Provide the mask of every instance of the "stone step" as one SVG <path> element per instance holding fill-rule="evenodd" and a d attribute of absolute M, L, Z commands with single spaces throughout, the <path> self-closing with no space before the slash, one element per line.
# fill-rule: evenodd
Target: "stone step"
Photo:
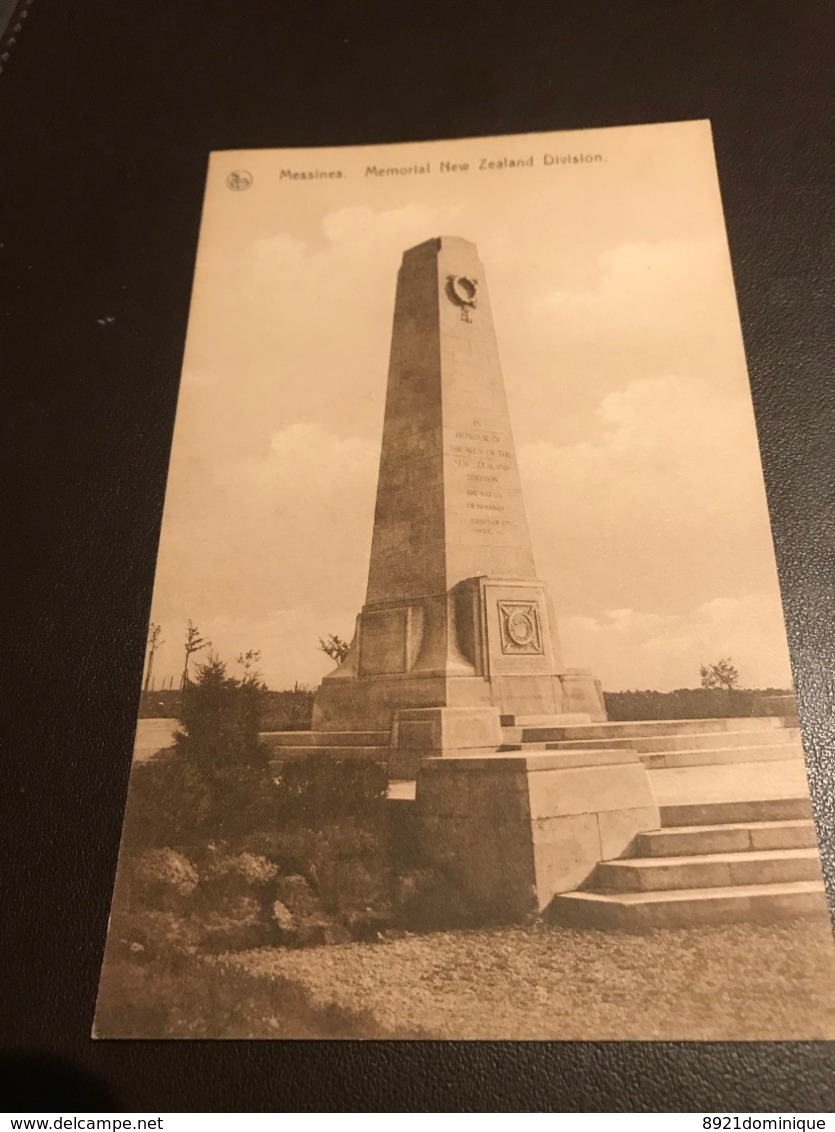
<path fill-rule="evenodd" d="M 633 842 L 632 855 L 641 858 L 665 858 L 706 854 L 741 852 L 755 850 L 816 848 L 817 842 L 814 824 L 808 818 L 778 821 L 746 822 L 696 826 L 681 826 L 638 834 Z"/>
<path fill-rule="evenodd" d="M 508 737 L 509 742 L 527 741 L 546 742 L 569 740 L 635 738 L 684 734 L 706 734 L 721 731 L 748 731 L 765 732 L 785 729 L 783 718 L 774 716 L 738 717 L 682 720 L 618 721 L 555 727 L 523 727 L 521 737 Z"/>
<path fill-rule="evenodd" d="M 553 767 L 575 765 L 604 764 L 608 763 L 615 764 L 627 761 L 636 762 L 641 758 L 629 747 L 613 749 L 603 744 L 586 746 L 579 748 L 554 749 L 552 744 L 513 744 L 507 743 L 501 745 L 496 752 L 496 756 L 508 753 L 518 753 L 537 757 L 537 761 L 543 766 Z"/>
<path fill-rule="evenodd" d="M 823 884 L 819 879 L 766 884 L 613 894 L 582 891 L 564 894 L 555 898 L 549 908 L 549 918 L 563 925 L 597 929 L 617 929 L 639 932 L 656 928 L 667 928 L 749 921 L 769 923 L 782 919 L 811 917 L 828 920 Z"/>
<path fill-rule="evenodd" d="M 600 863 L 584 887 L 591 891 L 615 893 L 717 888 L 739 885 L 745 886 L 820 879 L 820 867 L 817 849 L 813 847 L 709 854 L 663 858 L 634 858 Z"/>
<path fill-rule="evenodd" d="M 385 731 L 346 732 L 304 731 L 265 731 L 260 733 L 260 739 L 272 747 L 288 746 L 296 747 L 367 746 L 388 746 L 389 734 Z"/>
<path fill-rule="evenodd" d="M 727 748 L 708 748 L 660 753 L 640 753 L 640 759 L 648 770 L 666 769 L 684 767 L 779 761 L 784 760 L 803 760 L 803 749 L 799 743 L 787 743 L 782 745 L 750 746 Z"/>
<path fill-rule="evenodd" d="M 746 763 L 757 763 L 803 759 L 803 749 L 799 744 L 788 743 L 781 745 L 756 746 L 676 751 L 665 753 L 644 753 L 639 756 L 647 770 L 660 770 L 676 768 Z M 544 743 L 505 743 L 499 748 L 499 752 L 520 752 L 541 753 L 548 752 L 568 756 L 572 753 L 577 753 L 634 750 L 632 743 L 615 743 L 602 740 L 583 745 Z"/>
<path fill-rule="evenodd" d="M 783 745 L 790 742 L 800 744 L 799 730 L 795 728 L 782 729 L 725 731 L 708 733 L 686 732 L 663 736 L 637 736 L 602 739 L 565 740 L 545 741 L 547 749 L 581 749 L 587 746 L 598 748 L 604 746 L 613 749 L 629 747 L 641 753 L 648 753 L 686 750 Z M 528 730 L 523 729 L 522 743 L 544 741 L 527 739 Z"/>
<path fill-rule="evenodd" d="M 558 727 L 581 724 L 588 724 L 592 721 L 589 713 L 581 713 L 563 713 L 559 715 L 548 714 L 532 715 L 500 715 L 500 724 L 502 728 L 508 728 L 534 726 L 543 727 Z"/>
<path fill-rule="evenodd" d="M 341 746 L 290 746 L 280 745 L 269 750 L 271 763 L 278 763 L 292 759 L 299 759 L 313 757 L 321 757 L 336 760 L 352 759 L 384 762 L 388 762 L 389 752 L 388 746 L 359 746 L 355 745 Z"/>
<path fill-rule="evenodd" d="M 665 737 L 636 738 L 631 741 L 634 748 L 640 753 L 666 752 L 683 750 L 729 748 L 742 747 L 758 747 L 777 746 L 793 743 L 800 744 L 799 730 L 795 728 L 783 728 L 753 732 L 749 729 L 708 734 L 688 733 Z"/>
<path fill-rule="evenodd" d="M 660 807 L 661 826 L 665 828 L 758 822 L 785 821 L 801 819 L 811 819 L 811 804 L 807 797 L 780 797 L 754 800 L 711 801 L 665 804 Z"/>

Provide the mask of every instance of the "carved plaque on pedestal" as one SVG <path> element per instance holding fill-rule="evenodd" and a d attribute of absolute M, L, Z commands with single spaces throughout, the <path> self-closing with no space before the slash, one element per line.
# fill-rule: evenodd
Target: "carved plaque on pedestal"
<path fill-rule="evenodd" d="M 539 655 L 543 654 L 542 635 L 538 609 L 536 602 L 522 601 L 499 601 L 498 605 L 502 652 L 506 654 L 530 654 Z"/>

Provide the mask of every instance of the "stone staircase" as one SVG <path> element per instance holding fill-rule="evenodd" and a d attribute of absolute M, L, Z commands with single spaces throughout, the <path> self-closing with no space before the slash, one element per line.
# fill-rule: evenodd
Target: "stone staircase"
<path fill-rule="evenodd" d="M 557 724 L 547 718 L 502 716 L 502 751 L 567 751 L 629 748 L 638 752 L 648 770 L 720 764 L 758 762 L 803 758 L 799 730 L 790 720 L 779 717 L 757 717 L 659 721 L 589 723 L 587 715 L 563 716 Z M 264 731 L 260 738 L 275 759 L 299 758 L 315 753 L 333 758 L 360 758 L 386 763 L 389 758 L 389 733 L 385 731 L 318 731 L 278 732 Z"/>
<path fill-rule="evenodd" d="M 555 897 L 548 914 L 556 922 L 570 926 L 633 931 L 745 921 L 771 922 L 782 918 L 828 917 L 809 800 L 801 797 L 739 801 L 713 801 L 661 805 L 661 829 L 637 835 L 626 856 L 599 864 L 581 890 Z"/>
<path fill-rule="evenodd" d="M 502 751 L 559 751 L 628 748 L 635 750 L 648 770 L 736 763 L 750 763 L 803 758 L 799 729 L 787 718 L 761 717 L 625 722 L 579 723 L 554 726 L 539 726 L 504 718 Z"/>
<path fill-rule="evenodd" d="M 260 740 L 267 748 L 272 759 L 302 758 L 314 754 L 337 759 L 343 758 L 364 759 L 386 763 L 389 751 L 389 731 L 378 731 L 322 732 L 308 731 L 284 732 L 260 732 Z"/>

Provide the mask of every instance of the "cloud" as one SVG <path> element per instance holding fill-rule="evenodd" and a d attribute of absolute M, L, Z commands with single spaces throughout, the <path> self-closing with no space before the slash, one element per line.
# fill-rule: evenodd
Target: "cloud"
<path fill-rule="evenodd" d="M 628 241 L 606 249 L 599 255 L 594 279 L 589 286 L 554 290 L 542 296 L 537 302 L 564 317 L 582 321 L 610 331 L 615 329 L 646 341 L 646 335 L 657 337 L 659 329 L 668 325 L 687 326 L 702 313 L 703 298 L 727 283 L 728 265 L 726 248 L 721 238 L 694 240 Z"/>
<path fill-rule="evenodd" d="M 536 270 L 519 271 L 515 286 L 509 289 L 507 278 L 495 307 L 514 418 L 526 429 L 543 438 L 584 436 L 601 400 L 617 389 L 644 378 L 666 378 L 670 373 L 702 382 L 720 392 L 750 396 L 728 257 L 722 238 L 710 239 L 622 242 L 576 264 L 538 265 Z"/>
<path fill-rule="evenodd" d="M 192 419 L 200 418 L 202 429 L 225 459 L 264 447 L 275 428 L 294 421 L 320 420 L 326 428 L 370 437 L 378 434 L 383 410 L 396 277 L 403 250 L 456 223 L 457 209 L 405 202 L 401 207 L 380 210 L 358 205 L 330 211 L 301 237 L 279 227 L 242 240 L 233 233 L 202 248 L 187 347 L 187 369 L 194 374 L 212 373 L 218 377 L 210 389 L 185 382 L 181 408 Z"/>
<path fill-rule="evenodd" d="M 153 617 L 164 625 L 191 617 L 220 649 L 237 652 L 248 646 L 262 649 L 264 671 L 270 681 L 319 679 L 321 662 L 303 643 L 334 631 L 349 636 L 364 597 L 373 520 L 378 450 L 373 443 L 354 436 L 341 437 L 318 423 L 298 422 L 274 433 L 266 453 L 221 463 L 216 460 L 177 464 L 169 489 L 159 555 Z M 231 627 L 241 626 L 241 636 L 236 638 Z"/>
<path fill-rule="evenodd" d="M 461 215 L 461 208 L 455 206 L 433 207 L 415 202 L 410 202 L 396 208 L 378 211 L 366 206 L 351 206 L 334 211 L 323 218 L 321 226 L 325 237 L 333 244 L 363 245 L 362 256 L 373 247 L 398 248 L 402 251 L 408 247 L 454 228 Z"/>
<path fill-rule="evenodd" d="M 601 616 L 568 616 L 559 621 L 564 652 L 570 664 L 591 667 L 603 681 L 605 689 L 651 688 L 661 690 L 699 686 L 699 664 L 712 662 L 729 655 L 739 669 L 742 687 L 790 687 L 791 677 L 780 602 L 774 593 L 752 593 L 737 597 L 711 600 L 685 613 L 667 616 L 631 609 L 611 610 Z"/>
<path fill-rule="evenodd" d="M 639 379 L 609 394 L 599 405 L 589 440 L 562 446 L 540 441 L 520 447 L 519 461 L 539 572 L 552 583 L 558 607 L 572 613 L 624 607 L 652 609 L 664 615 L 689 609 L 712 598 L 775 588 L 776 576 L 751 408 L 743 396 L 718 393 L 694 378 L 668 377 Z"/>
<path fill-rule="evenodd" d="M 295 513 L 310 516 L 312 507 L 344 508 L 355 518 L 358 505 L 361 511 L 373 487 L 379 451 L 372 442 L 355 436 L 339 437 L 318 422 L 297 422 L 272 434 L 266 457 L 245 456 L 227 470 L 228 482 L 245 506 L 261 513 L 288 515 Z"/>

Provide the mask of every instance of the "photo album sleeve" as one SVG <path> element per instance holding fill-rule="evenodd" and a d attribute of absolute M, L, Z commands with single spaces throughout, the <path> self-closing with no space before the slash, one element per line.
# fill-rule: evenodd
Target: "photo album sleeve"
<path fill-rule="evenodd" d="M 810 801 L 752 403 L 709 121 L 698 121 L 350 148 L 219 151 L 210 156 L 147 642 L 124 828 L 94 1026 L 95 1038 L 298 1038 L 591 1040 L 779 1040 L 835 1037 L 835 956 Z"/>

